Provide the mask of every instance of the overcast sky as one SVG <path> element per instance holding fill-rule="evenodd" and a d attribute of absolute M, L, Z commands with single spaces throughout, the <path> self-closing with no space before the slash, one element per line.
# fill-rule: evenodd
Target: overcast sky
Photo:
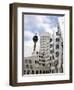
<path fill-rule="evenodd" d="M 57 23 L 60 23 L 60 26 L 63 26 L 61 25 L 65 26 L 63 25 L 64 23 L 64 18 L 63 17 L 65 16 L 54 16 L 48 15 L 50 16 L 45 15 L 47 16 L 43 15 L 24 15 L 24 57 L 32 56 L 31 55 L 33 51 L 33 48 L 34 44 L 32 40 L 32 39 L 36 32 L 37 33 L 38 37 L 41 32 L 48 32 L 52 34 L 54 30 L 57 30 Z M 36 50 L 38 51 L 39 49 L 40 43 L 39 45 L 39 41 L 38 39 L 37 46 Z M 64 27 L 63 27 L 60 29 L 64 30 Z"/>

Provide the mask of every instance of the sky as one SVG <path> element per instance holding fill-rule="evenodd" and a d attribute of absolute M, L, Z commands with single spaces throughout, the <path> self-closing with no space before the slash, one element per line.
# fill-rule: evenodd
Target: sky
<path fill-rule="evenodd" d="M 24 57 L 27 57 L 32 55 L 33 49 L 34 44 L 32 39 L 36 32 L 37 33 L 38 37 L 41 32 L 48 32 L 52 34 L 53 34 L 54 31 L 57 30 L 57 26 L 59 22 L 60 26 L 62 26 L 62 28 L 60 29 L 64 30 L 64 26 L 63 28 L 64 24 L 64 18 L 63 17 L 65 16 L 61 16 L 47 15 L 24 15 Z M 39 51 L 40 43 L 39 44 L 40 40 L 38 40 L 37 44 L 36 51 Z"/>

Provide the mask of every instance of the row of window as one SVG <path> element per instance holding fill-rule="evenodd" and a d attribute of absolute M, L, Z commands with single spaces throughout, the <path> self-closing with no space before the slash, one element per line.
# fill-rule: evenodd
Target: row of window
<path fill-rule="evenodd" d="M 27 69 L 28 68 L 33 69 L 33 66 L 31 65 L 27 65 L 29 64 L 25 65 Z"/>
<path fill-rule="evenodd" d="M 44 48 L 42 49 L 44 51 L 48 50 L 48 49 L 46 49 L 46 47 L 41 47 L 41 48 Z M 59 49 L 59 44 L 56 44 L 56 49 Z M 53 44 L 50 44 L 50 48 L 52 48 L 53 47 Z M 61 45 L 63 47 L 63 45 Z M 49 46 L 46 46 L 49 47 Z M 44 49 L 45 48 L 45 49 Z"/>
<path fill-rule="evenodd" d="M 57 38 L 55 39 L 57 43 L 58 42 L 60 41 L 60 38 Z M 46 39 L 42 39 L 43 42 L 46 42 Z M 50 42 L 54 41 L 52 40 L 54 39 L 50 38 Z"/>
<path fill-rule="evenodd" d="M 56 42 L 59 42 L 61 40 L 58 38 L 56 38 Z M 54 39 L 50 38 L 50 42 L 54 41 L 52 40 Z"/>
<path fill-rule="evenodd" d="M 45 62 L 45 60 L 40 60 L 39 58 L 39 61 L 35 61 L 35 64 L 38 64 L 44 66 L 46 65 L 44 63 L 40 63 L 40 61 Z"/>
<path fill-rule="evenodd" d="M 57 58 L 59 56 L 59 52 L 58 51 L 55 53 Z M 52 50 L 50 51 L 51 54 L 55 52 Z M 53 59 L 54 59 L 54 56 L 53 56 Z M 51 58 L 51 57 L 50 57 Z M 51 60 L 51 59 L 50 60 Z"/>
<path fill-rule="evenodd" d="M 45 62 L 45 60 L 43 60 L 39 59 L 39 61 Z"/>
<path fill-rule="evenodd" d="M 53 71 L 49 70 L 39 70 L 33 71 L 35 70 L 29 71 L 31 70 L 24 70 L 24 74 L 42 74 L 51 73 Z"/>
<path fill-rule="evenodd" d="M 55 66 L 58 65 L 58 60 L 57 60 L 53 63 L 48 64 L 51 66 L 51 65 Z M 27 69 L 30 69 L 28 68 L 33 69 L 33 66 L 31 65 L 27 65 L 29 64 L 25 65 Z M 45 66 L 45 63 L 39 63 L 39 61 L 35 61 L 35 64 L 39 64 L 40 65 Z M 49 58 L 51 59 L 50 60 L 55 57 L 53 56 Z"/>
<path fill-rule="evenodd" d="M 56 44 L 56 49 L 59 49 L 59 44 Z M 53 44 L 50 44 L 50 48 L 54 47 L 53 46 Z"/>
<path fill-rule="evenodd" d="M 56 44 L 56 49 L 59 49 L 59 44 Z M 43 48 L 43 51 L 46 51 L 46 47 L 40 47 Z M 54 47 L 53 46 L 53 44 L 50 44 L 50 48 Z M 63 47 L 63 44 L 60 45 Z M 49 47 L 48 45 L 47 47 Z M 44 48 L 45 48 L 45 49 L 44 50 Z M 47 48 L 47 50 L 48 50 L 48 49 Z"/>
<path fill-rule="evenodd" d="M 52 70 L 51 69 L 49 70 L 35 70 L 37 71 L 31 70 L 33 71 L 28 70 L 24 70 L 24 74 L 42 74 L 55 73 L 59 73 L 57 72 L 63 73 L 63 68 L 61 67 L 59 72 L 58 69 L 59 68 L 56 68 Z"/>
<path fill-rule="evenodd" d="M 32 63 L 32 61 L 28 59 L 25 59 L 25 63 L 29 63 L 27 62 Z"/>

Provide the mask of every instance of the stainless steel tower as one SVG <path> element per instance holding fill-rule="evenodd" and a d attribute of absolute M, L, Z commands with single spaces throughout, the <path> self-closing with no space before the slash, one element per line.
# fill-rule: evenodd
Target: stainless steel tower
<path fill-rule="evenodd" d="M 38 40 L 37 32 L 33 38 L 34 46 L 33 52 L 34 51 L 36 50 L 36 44 Z"/>

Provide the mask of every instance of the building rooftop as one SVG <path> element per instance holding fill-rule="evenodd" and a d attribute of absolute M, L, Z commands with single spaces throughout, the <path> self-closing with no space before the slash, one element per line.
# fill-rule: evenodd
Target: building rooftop
<path fill-rule="evenodd" d="M 44 32 L 40 33 L 40 36 L 50 36 L 50 33 L 48 32 Z"/>

